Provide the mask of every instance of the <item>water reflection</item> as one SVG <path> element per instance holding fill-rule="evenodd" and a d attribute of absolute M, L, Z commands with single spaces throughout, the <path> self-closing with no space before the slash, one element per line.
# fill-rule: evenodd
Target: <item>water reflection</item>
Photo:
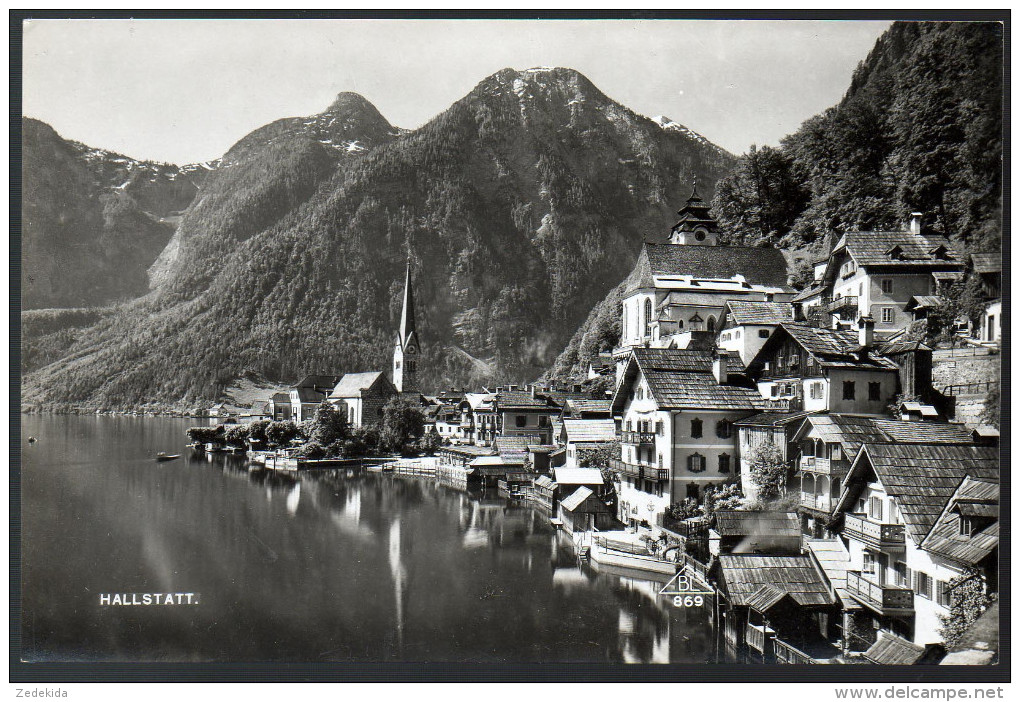
<path fill-rule="evenodd" d="M 160 464 L 151 459 L 157 451 L 180 452 L 187 420 L 98 417 L 26 417 L 24 432 L 42 438 L 25 456 L 23 483 L 25 657 L 35 660 L 327 660 L 708 662 L 714 659 L 708 611 L 677 609 L 657 593 L 663 582 L 644 574 L 580 563 L 567 536 L 553 530 L 542 511 L 509 503 L 498 495 L 422 478 L 406 478 L 349 469 L 296 475 L 253 469 L 242 456 L 187 451 L 181 460 Z M 200 592 L 201 606 L 152 609 L 98 607 L 98 592 Z"/>

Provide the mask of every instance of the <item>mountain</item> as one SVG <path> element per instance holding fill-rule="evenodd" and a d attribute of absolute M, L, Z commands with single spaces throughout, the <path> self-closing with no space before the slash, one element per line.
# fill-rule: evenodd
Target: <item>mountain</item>
<path fill-rule="evenodd" d="M 37 406 L 126 407 L 148 402 L 184 405 L 217 398 L 229 384 L 246 375 L 285 383 L 307 373 L 336 373 L 389 367 L 399 314 L 405 261 L 412 261 L 424 357 L 418 368 L 426 387 L 530 379 L 546 369 L 594 304 L 630 270 L 643 237 L 658 234 L 695 177 L 707 187 L 729 170 L 734 157 L 675 122 L 649 120 L 612 101 L 576 70 L 543 68 L 499 71 L 420 129 L 394 129 L 365 99 L 345 93 L 321 116 L 277 122 L 253 132 L 230 149 L 183 217 L 175 235 L 150 270 L 152 292 L 53 342 L 53 330 L 31 341 L 47 351 L 24 378 L 24 403 Z"/>
<path fill-rule="evenodd" d="M 152 264 L 171 238 L 180 214 L 193 200 L 210 165 L 181 167 L 132 159 L 61 138 L 48 124 L 26 117 L 22 122 L 23 133 L 22 302 L 24 309 L 97 305 L 133 298 L 148 291 L 147 267 Z"/>
<path fill-rule="evenodd" d="M 796 281 L 810 281 L 810 261 L 825 253 L 843 231 L 899 228 L 913 210 L 924 212 L 924 227 L 950 235 L 967 251 L 996 251 L 1002 244 L 1002 128 L 1003 56 L 1002 27 L 999 23 L 931 22 L 897 22 L 882 36 L 854 74 L 846 94 L 837 105 L 809 119 L 777 147 L 752 147 L 717 184 L 712 207 L 721 224 L 724 243 L 775 246 L 785 249 Z M 622 287 L 616 287 L 595 307 L 551 366 L 549 377 L 583 379 L 590 356 L 618 345 Z"/>

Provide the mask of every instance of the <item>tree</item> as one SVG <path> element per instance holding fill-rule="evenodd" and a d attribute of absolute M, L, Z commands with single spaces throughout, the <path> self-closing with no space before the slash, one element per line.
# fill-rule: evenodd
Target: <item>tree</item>
<path fill-rule="evenodd" d="M 350 432 L 350 427 L 345 414 L 341 412 L 331 403 L 324 399 L 316 410 L 308 432 L 309 439 L 323 446 L 327 446 L 338 441 L 342 441 L 348 437 Z"/>
<path fill-rule="evenodd" d="M 577 457 L 577 463 L 579 467 L 585 467 L 598 468 L 602 473 L 604 481 L 608 484 L 613 484 L 613 474 L 609 467 L 611 459 L 619 459 L 621 450 L 619 441 L 612 441 L 600 445 L 593 449 L 579 449 Z"/>
<path fill-rule="evenodd" d="M 201 426 L 191 427 L 186 430 L 186 434 L 192 442 L 204 444 L 222 441 L 224 437 L 224 429 L 223 425 L 216 425 L 215 427 Z"/>
<path fill-rule="evenodd" d="M 247 440 L 249 436 L 249 425 L 235 424 L 226 428 L 224 434 L 224 439 L 229 445 L 241 447 L 245 446 Z"/>
<path fill-rule="evenodd" d="M 259 420 L 248 425 L 248 437 L 250 441 L 258 443 L 267 441 L 266 431 L 271 422 L 270 420 Z"/>
<path fill-rule="evenodd" d="M 959 641 L 974 622 L 995 600 L 995 596 L 986 592 L 984 580 L 978 571 L 972 569 L 960 576 L 951 580 L 947 585 L 950 591 L 951 603 L 948 615 L 938 615 L 941 625 L 939 632 L 947 648 L 951 648 Z"/>
<path fill-rule="evenodd" d="M 271 444 L 277 446 L 287 446 L 292 439 L 296 438 L 299 434 L 299 428 L 293 421 L 287 420 L 285 421 L 275 421 L 270 423 L 266 430 L 267 441 Z"/>
<path fill-rule="evenodd" d="M 420 407 L 410 400 L 397 396 L 390 400 L 383 408 L 383 418 L 381 434 L 381 444 L 383 449 L 404 453 L 409 453 L 412 446 L 418 442 L 424 434 L 425 428 L 425 417 Z"/>
<path fill-rule="evenodd" d="M 778 498 L 785 489 L 788 467 L 779 449 L 772 441 L 760 444 L 748 454 L 748 472 L 756 488 L 758 502 L 767 502 Z"/>
<path fill-rule="evenodd" d="M 737 510 L 745 508 L 745 500 L 738 482 L 729 482 L 719 486 L 709 486 L 705 489 L 704 498 L 704 509 L 707 515 L 717 510 Z"/>

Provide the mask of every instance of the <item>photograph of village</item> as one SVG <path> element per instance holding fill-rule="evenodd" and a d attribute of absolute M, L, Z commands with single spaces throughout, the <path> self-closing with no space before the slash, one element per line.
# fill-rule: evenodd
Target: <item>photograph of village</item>
<path fill-rule="evenodd" d="M 20 356 L 21 659 L 26 662 L 317 662 L 618 663 L 874 666 L 996 665 L 999 651 L 1000 362 L 1009 338 L 1008 274 L 1003 281 L 1003 23 L 946 21 L 690 21 L 340 20 L 41 20 L 23 22 Z M 149 115 L 131 156 L 128 138 L 137 115 Z M 678 98 L 692 113 L 649 117 Z M 399 102 L 426 104 L 419 117 L 401 117 Z"/>

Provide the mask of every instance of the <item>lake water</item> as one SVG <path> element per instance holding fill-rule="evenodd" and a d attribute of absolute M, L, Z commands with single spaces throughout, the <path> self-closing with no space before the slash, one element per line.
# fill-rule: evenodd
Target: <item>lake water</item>
<path fill-rule="evenodd" d="M 707 663 L 717 660 L 709 610 L 674 608 L 668 598 L 657 594 L 663 583 L 636 573 L 607 572 L 577 561 L 568 537 L 552 529 L 546 515 L 530 507 L 514 506 L 492 494 L 469 494 L 430 479 L 348 471 L 308 472 L 297 477 L 249 472 L 244 457 L 197 454 L 185 448 L 184 429 L 197 420 L 98 416 L 24 416 L 22 432 L 23 659 L 30 660 L 249 661 L 406 661 Z M 103 606 L 100 597 L 121 593 L 194 593 L 197 605 Z M 184 453 L 183 459 L 159 464 L 152 459 L 157 452 Z"/>

